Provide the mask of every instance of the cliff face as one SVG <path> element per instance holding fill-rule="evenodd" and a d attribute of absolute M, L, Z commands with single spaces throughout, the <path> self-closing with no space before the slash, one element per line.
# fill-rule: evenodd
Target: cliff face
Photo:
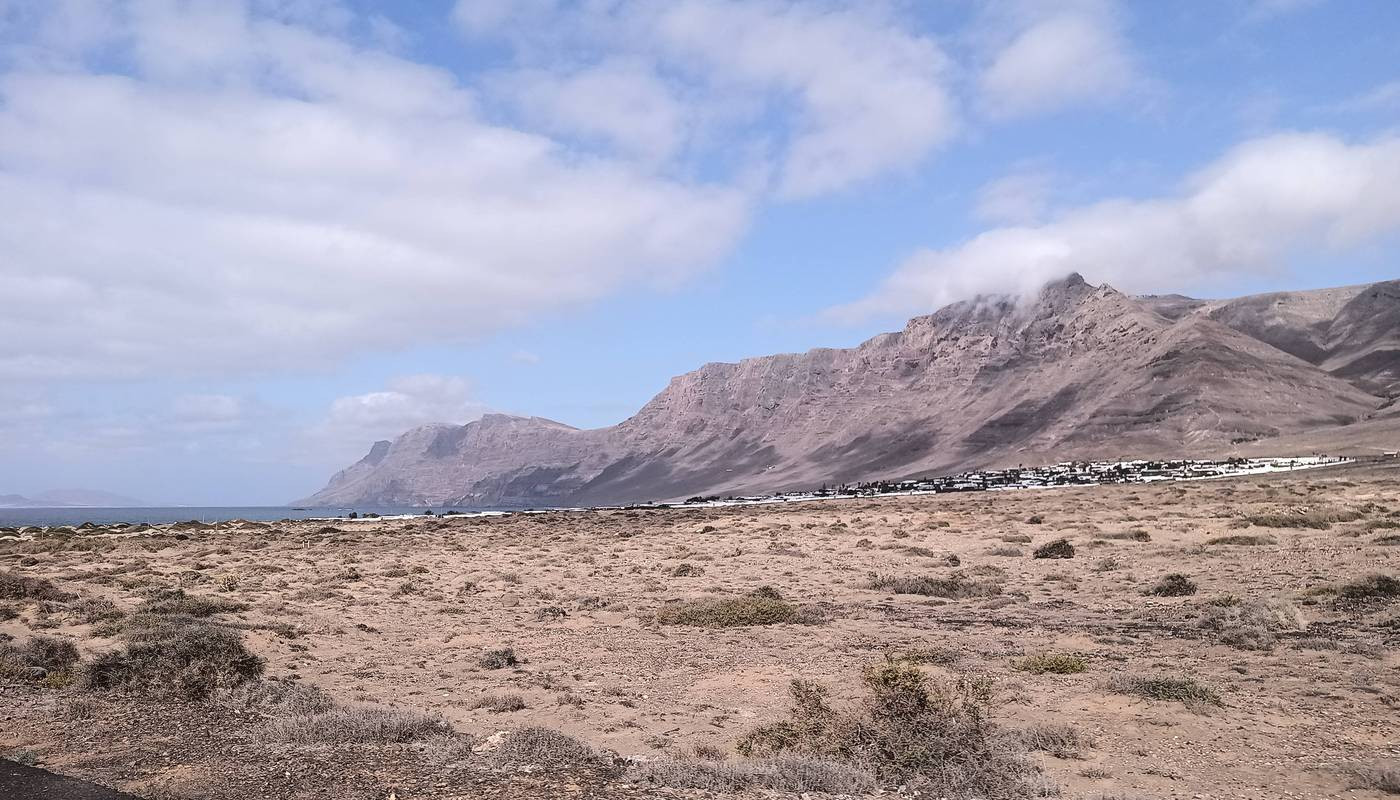
<path fill-rule="evenodd" d="M 549 505 L 597 504 L 778 489 L 1057 458 L 1218 454 L 1242 443 L 1345 426 L 1370 416 L 1396 386 L 1400 295 L 1394 283 L 1290 295 L 1283 303 L 1257 298 L 1211 303 L 1184 298 L 1133 298 L 1072 276 L 1047 286 L 1029 302 L 992 297 L 954 304 L 850 349 L 826 349 L 707 365 L 677 378 L 634 416 L 614 427 L 581 431 L 549 420 L 492 415 L 464 426 L 425 426 L 374 448 L 364 460 L 336 475 L 308 504 Z"/>

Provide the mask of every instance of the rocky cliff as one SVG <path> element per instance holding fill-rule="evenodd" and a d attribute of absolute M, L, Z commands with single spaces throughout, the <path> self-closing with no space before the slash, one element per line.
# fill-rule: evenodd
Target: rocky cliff
<path fill-rule="evenodd" d="M 825 349 L 713 364 L 680 376 L 632 417 L 613 427 L 584 431 L 545 419 L 492 415 L 463 426 L 430 425 L 375 445 L 365 459 L 341 472 L 304 505 L 393 504 L 520 506 L 597 504 L 770 490 L 1063 458 L 1215 455 L 1275 439 L 1343 428 L 1374 417 L 1400 385 L 1400 282 L 1208 302 L 1180 296 L 1135 298 L 1073 275 L 1024 300 L 993 296 L 955 304 L 850 349 Z"/>

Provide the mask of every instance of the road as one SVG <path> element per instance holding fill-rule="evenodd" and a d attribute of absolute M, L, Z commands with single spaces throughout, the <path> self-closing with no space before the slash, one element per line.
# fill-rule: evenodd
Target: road
<path fill-rule="evenodd" d="M 0 798 L 7 800 L 142 800 L 136 796 L 118 792 L 109 788 L 52 773 L 46 770 L 3 759 L 0 759 Z"/>

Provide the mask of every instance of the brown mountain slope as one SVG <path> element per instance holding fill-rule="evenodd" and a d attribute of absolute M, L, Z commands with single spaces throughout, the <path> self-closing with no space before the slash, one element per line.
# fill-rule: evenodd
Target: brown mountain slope
<path fill-rule="evenodd" d="M 1363 360 L 1348 349 L 1363 341 L 1386 343 L 1394 332 L 1371 330 L 1359 312 L 1344 325 L 1342 313 L 1366 292 L 1342 300 L 1315 353 L 1324 368 L 1217 319 L 1229 306 L 1179 298 L 1165 317 L 1152 299 L 1139 300 L 1074 276 L 1049 285 L 1029 302 L 993 297 L 958 303 L 850 349 L 827 349 L 712 364 L 678 377 L 634 416 L 614 427 L 582 431 L 546 420 L 492 415 L 464 426 L 427 426 L 375 447 L 370 456 L 339 474 L 306 504 L 388 503 L 486 505 L 592 504 L 777 489 L 1069 457 L 1165 456 L 1224 452 L 1244 442 L 1344 426 L 1371 416 L 1383 401 L 1368 390 L 1378 373 L 1369 370 L 1357 386 L 1324 365 Z M 1370 300 L 1375 307 L 1400 306 L 1383 292 Z M 1238 308 L 1220 317 L 1254 319 Z M 1307 316 L 1293 327 L 1315 326 L 1320 320 Z M 1337 348 L 1333 327 L 1351 344 Z"/>
<path fill-rule="evenodd" d="M 1376 284 L 1306 292 L 1287 292 L 1261 295 L 1207 304 L 1200 310 L 1212 318 L 1300 358 L 1373 393 L 1389 397 L 1400 395 L 1400 280 Z"/>

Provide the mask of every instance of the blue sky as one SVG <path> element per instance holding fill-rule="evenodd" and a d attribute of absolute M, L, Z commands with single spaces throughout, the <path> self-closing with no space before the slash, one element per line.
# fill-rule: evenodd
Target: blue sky
<path fill-rule="evenodd" d="M 311 492 L 375 441 L 429 421 L 463 422 L 487 410 L 540 415 L 587 428 L 621 421 L 678 374 L 709 361 L 855 343 L 947 302 L 981 292 L 1024 292 L 1071 268 L 1129 291 L 1219 296 L 1396 278 L 1400 220 L 1400 4 L 1378 0 L 1226 0 L 1216 3 L 993 0 L 914 2 L 427 0 L 394 3 L 326 0 L 0 0 L 0 405 L 0 493 L 89 486 L 161 502 L 276 504 Z"/>

